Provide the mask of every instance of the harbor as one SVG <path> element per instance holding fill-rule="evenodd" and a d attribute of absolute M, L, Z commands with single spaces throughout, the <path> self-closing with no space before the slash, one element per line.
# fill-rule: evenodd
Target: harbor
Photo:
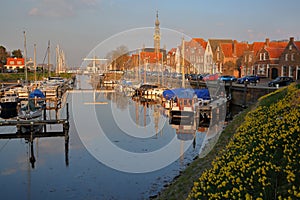
<path fill-rule="evenodd" d="M 26 122 L 2 120 L 0 145 L 1 149 L 1 158 L 6 160 L 5 164 L 1 166 L 1 185 L 8 189 L 13 186 L 9 184 L 2 185 L 9 180 L 15 180 L 14 187 L 24 188 L 18 193 L 4 192 L 3 197 L 8 198 L 17 198 L 38 199 L 41 192 L 47 192 L 49 199 L 60 197 L 67 199 L 77 198 L 108 199 L 146 199 L 155 195 L 177 176 L 178 176 L 188 163 L 192 162 L 201 152 L 206 153 L 209 145 L 207 139 L 219 135 L 209 131 L 207 127 L 198 127 L 198 117 L 194 115 L 190 116 L 191 123 L 186 124 L 170 121 L 168 110 L 160 104 L 141 101 L 109 87 L 94 88 L 89 75 L 78 75 L 73 89 L 67 91 L 64 95 L 66 101 L 58 111 L 60 118 L 56 119 L 55 110 L 46 110 L 52 118 L 40 121 L 36 121 L 34 125 L 46 125 L 46 131 L 42 130 L 38 133 L 19 134 L 16 126 Z M 97 124 L 101 126 L 103 136 L 108 137 L 109 142 L 126 151 L 140 153 L 146 159 L 148 153 L 155 152 L 171 142 L 173 147 L 168 150 L 174 156 L 167 159 L 162 159 L 163 152 L 156 155 L 143 164 L 130 155 L 116 154 L 107 145 L 106 141 L 99 138 Z M 95 154 L 96 148 L 102 152 L 117 160 L 119 164 L 102 161 Z M 128 112 L 130 119 L 121 126 L 129 131 L 115 129 L 120 126 L 117 120 L 124 120 Z M 35 178 L 42 173 L 48 183 L 42 184 Z M 145 172 L 135 173 L 130 172 L 136 164 L 140 170 L 145 168 Z M 119 186 L 117 192 L 113 186 L 116 182 Z M 121 165 L 129 165 L 122 169 L 115 168 Z M 67 120 L 68 128 L 63 128 Z M 91 146 L 91 139 L 96 146 Z M 81 190 L 90 191 L 82 194 Z M 14 165 L 20 159 L 20 164 Z M 18 181 L 12 177 L 19 177 Z M 11 152 L 11 147 L 16 150 Z M 152 172 L 153 166 L 156 170 Z M 11 172 L 9 168 L 15 169 Z M 28 169 L 23 172 L 23 168 Z"/>

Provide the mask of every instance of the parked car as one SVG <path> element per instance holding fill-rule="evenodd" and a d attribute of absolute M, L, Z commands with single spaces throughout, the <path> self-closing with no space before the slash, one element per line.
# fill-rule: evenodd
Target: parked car
<path fill-rule="evenodd" d="M 268 83 L 268 86 L 271 87 L 276 87 L 278 84 L 278 87 L 282 86 L 286 86 L 292 83 L 293 82 L 294 82 L 293 78 L 291 77 L 285 76 L 282 76 L 278 77 Z"/>
<path fill-rule="evenodd" d="M 239 78 L 237 79 L 237 83 L 242 84 L 246 82 L 251 83 L 258 83 L 260 81 L 260 77 L 256 75 L 248 75 L 246 76 L 245 76 L 241 78 Z"/>
<path fill-rule="evenodd" d="M 232 81 L 233 82 L 237 81 L 237 78 L 235 76 L 227 75 L 222 75 L 224 76 L 220 76 L 218 79 L 219 81 L 228 82 Z"/>
<path fill-rule="evenodd" d="M 205 81 L 211 81 L 218 80 L 219 76 L 218 74 L 210 74 L 203 77 L 204 82 Z"/>

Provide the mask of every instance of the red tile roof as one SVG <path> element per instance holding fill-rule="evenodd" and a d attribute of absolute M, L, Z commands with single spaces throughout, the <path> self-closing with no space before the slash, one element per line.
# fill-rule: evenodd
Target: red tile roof
<path fill-rule="evenodd" d="M 262 49 L 264 47 L 265 43 L 266 42 L 253 42 L 253 44 L 251 45 L 249 45 L 251 51 L 252 50 L 254 53 L 254 55 L 256 55 L 258 51 Z"/>
<path fill-rule="evenodd" d="M 206 49 L 207 43 L 204 39 L 200 38 L 195 38 L 191 39 L 194 40 L 199 43 L 200 43 L 201 46 L 205 49 Z"/>
<path fill-rule="evenodd" d="M 142 60 L 146 59 L 148 63 L 154 63 L 158 61 L 157 58 L 160 60 L 162 58 L 162 54 L 161 53 L 149 52 L 140 52 L 141 60 Z"/>
<path fill-rule="evenodd" d="M 276 48 L 285 48 L 287 46 L 288 42 L 273 41 L 271 42 L 270 42 L 268 47 L 270 47 L 273 48 L 271 47 Z"/>
<path fill-rule="evenodd" d="M 237 43 L 235 48 L 236 48 L 235 52 L 237 57 L 239 57 L 243 56 L 244 52 L 244 51 L 249 49 L 249 47 L 248 43 L 247 43 L 241 42 L 243 43 Z"/>
<path fill-rule="evenodd" d="M 268 47 L 267 46 L 266 51 L 268 51 L 270 58 L 271 59 L 279 59 L 280 55 L 281 55 L 285 48 L 278 48 Z"/>
<path fill-rule="evenodd" d="M 294 42 L 299 51 L 300 51 L 300 41 L 296 41 Z"/>
<path fill-rule="evenodd" d="M 222 50 L 225 57 L 233 57 L 233 50 L 232 46 L 233 47 L 231 43 L 221 43 L 220 45 Z"/>

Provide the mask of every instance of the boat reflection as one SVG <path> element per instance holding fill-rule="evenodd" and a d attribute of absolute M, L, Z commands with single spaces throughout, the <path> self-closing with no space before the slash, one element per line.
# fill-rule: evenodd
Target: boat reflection
<path fill-rule="evenodd" d="M 69 132 L 67 131 L 56 132 L 50 131 L 52 132 L 45 132 L 30 134 L 20 134 L 19 132 L 15 133 L 1 133 L 0 135 L 0 139 L 10 140 L 11 139 L 19 139 L 21 138 L 25 140 L 29 147 L 29 157 L 28 161 L 31 165 L 32 170 L 33 169 L 35 168 L 36 158 L 34 154 L 34 141 L 40 139 L 38 138 L 57 137 L 64 137 L 65 143 L 65 148 L 64 146 L 65 152 L 65 165 L 68 166 L 69 166 Z"/>

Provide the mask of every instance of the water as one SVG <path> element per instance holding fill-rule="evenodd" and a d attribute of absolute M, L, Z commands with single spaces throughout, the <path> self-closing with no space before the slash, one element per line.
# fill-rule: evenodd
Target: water
<path fill-rule="evenodd" d="M 67 95 L 67 102 L 74 105 L 70 108 L 70 121 L 69 140 L 65 143 L 65 137 L 57 137 L 35 138 L 32 144 L 24 139 L 0 139 L 0 177 L 1 199 L 127 199 L 147 199 L 151 196 L 155 195 L 167 184 L 171 182 L 197 155 L 204 156 L 208 152 L 211 145 L 219 136 L 213 132 L 201 132 L 197 130 L 194 134 L 195 141 L 186 134 L 180 135 L 169 122 L 165 112 L 162 108 L 156 105 L 143 105 L 116 93 L 109 93 L 101 92 L 95 93 L 82 91 Z M 13 133 L 17 130 L 13 127 L 0 127 L 1 133 Z M 103 133 L 99 133 L 91 122 L 95 115 Z M 114 149 L 106 147 L 105 139 L 111 143 L 121 154 L 116 154 Z M 86 102 L 95 101 L 104 103 L 102 104 L 80 104 L 75 101 Z M 121 124 L 124 116 L 131 116 L 124 122 L 128 125 Z M 46 128 L 50 131 L 57 130 L 56 126 Z M 33 154 L 36 162 L 29 162 Z M 168 149 L 167 145 L 172 145 L 167 152 L 161 149 Z M 139 160 L 139 156 L 143 156 L 146 160 Z M 80 87 L 84 88 L 82 79 Z M 94 114 L 90 113 L 90 109 L 95 111 Z M 165 167 L 160 168 L 164 163 Z M 170 162 L 175 158 L 175 162 Z"/>

